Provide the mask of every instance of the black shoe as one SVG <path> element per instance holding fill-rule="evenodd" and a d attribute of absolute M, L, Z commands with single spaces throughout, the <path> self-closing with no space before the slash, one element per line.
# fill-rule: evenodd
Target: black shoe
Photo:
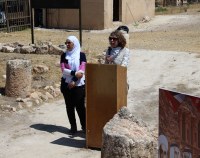
<path fill-rule="evenodd" d="M 71 127 L 70 131 L 68 132 L 73 135 L 73 134 L 77 133 L 77 127 Z"/>
<path fill-rule="evenodd" d="M 82 127 L 82 131 L 85 135 L 86 131 L 85 127 Z"/>
<path fill-rule="evenodd" d="M 73 135 L 77 133 L 77 130 L 75 129 L 71 129 L 69 132 L 69 134 Z"/>

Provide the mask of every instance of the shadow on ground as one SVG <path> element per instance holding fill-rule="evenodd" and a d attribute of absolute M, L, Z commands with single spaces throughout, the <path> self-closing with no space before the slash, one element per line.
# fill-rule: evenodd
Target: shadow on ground
<path fill-rule="evenodd" d="M 30 126 L 32 128 L 43 131 L 50 132 L 48 133 L 58 132 L 62 133 L 67 134 L 67 131 L 69 131 L 69 129 L 65 127 L 55 125 L 45 124 L 34 124 Z"/>
<path fill-rule="evenodd" d="M 78 140 L 74 138 L 71 138 L 63 137 L 61 138 L 56 140 L 50 143 L 64 146 L 67 146 L 79 148 L 85 148 L 86 146 L 86 141 L 82 139 L 81 141 L 80 139 Z"/>
<path fill-rule="evenodd" d="M 65 134 L 66 134 L 70 137 L 69 138 L 67 137 L 63 137 L 51 142 L 53 144 L 61 145 L 66 146 L 74 147 L 78 148 L 82 148 L 86 147 L 85 134 L 83 132 L 79 131 L 73 135 L 69 134 L 70 133 L 68 128 L 60 126 L 47 124 L 34 124 L 29 127 L 33 128 L 37 130 L 44 131 L 51 133 L 58 132 Z M 78 138 L 80 139 L 77 139 Z"/>

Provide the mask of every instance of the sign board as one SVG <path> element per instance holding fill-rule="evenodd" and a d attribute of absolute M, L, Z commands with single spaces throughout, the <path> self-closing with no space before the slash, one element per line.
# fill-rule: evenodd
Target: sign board
<path fill-rule="evenodd" d="M 55 8 L 59 9 L 57 8 L 62 9 L 60 8 L 67 9 L 79 9 L 80 4 L 80 0 L 31 0 L 31 7 L 34 8 L 38 9 L 41 8 L 52 8 L 52 9 L 54 8 L 57 9 Z"/>
<path fill-rule="evenodd" d="M 160 158 L 164 157 L 175 158 L 175 157 L 179 158 L 183 157 L 186 158 L 199 157 L 200 149 L 200 97 L 190 95 L 178 92 L 168 90 L 164 89 L 160 89 L 159 92 L 159 139 L 158 137 L 159 143 L 159 156 Z"/>

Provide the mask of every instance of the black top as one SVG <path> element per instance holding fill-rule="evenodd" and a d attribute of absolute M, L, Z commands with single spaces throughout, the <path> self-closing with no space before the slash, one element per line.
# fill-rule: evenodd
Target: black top
<path fill-rule="evenodd" d="M 80 66 L 82 62 L 87 62 L 85 53 L 84 52 L 80 52 Z M 61 55 L 60 63 L 64 63 L 68 64 L 68 60 L 64 57 L 66 57 L 66 52 Z M 75 75 L 76 71 L 73 71 L 72 69 L 71 74 L 73 77 L 72 79 L 75 83 L 78 79 Z"/>

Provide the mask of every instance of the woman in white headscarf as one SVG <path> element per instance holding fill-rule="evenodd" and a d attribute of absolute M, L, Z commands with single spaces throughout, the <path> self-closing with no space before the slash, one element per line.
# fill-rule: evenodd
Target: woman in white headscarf
<path fill-rule="evenodd" d="M 65 44 L 67 49 L 66 52 L 61 55 L 60 65 L 61 67 L 62 72 L 61 87 L 61 91 L 63 94 L 65 100 L 67 113 L 68 117 L 71 127 L 70 132 L 71 134 L 75 134 L 77 132 L 77 128 L 75 114 L 75 109 L 77 111 L 83 131 L 85 132 L 85 102 L 85 76 L 84 74 L 85 70 L 86 58 L 85 54 L 81 51 L 80 44 L 78 40 L 75 36 L 69 36 L 66 40 Z"/>

